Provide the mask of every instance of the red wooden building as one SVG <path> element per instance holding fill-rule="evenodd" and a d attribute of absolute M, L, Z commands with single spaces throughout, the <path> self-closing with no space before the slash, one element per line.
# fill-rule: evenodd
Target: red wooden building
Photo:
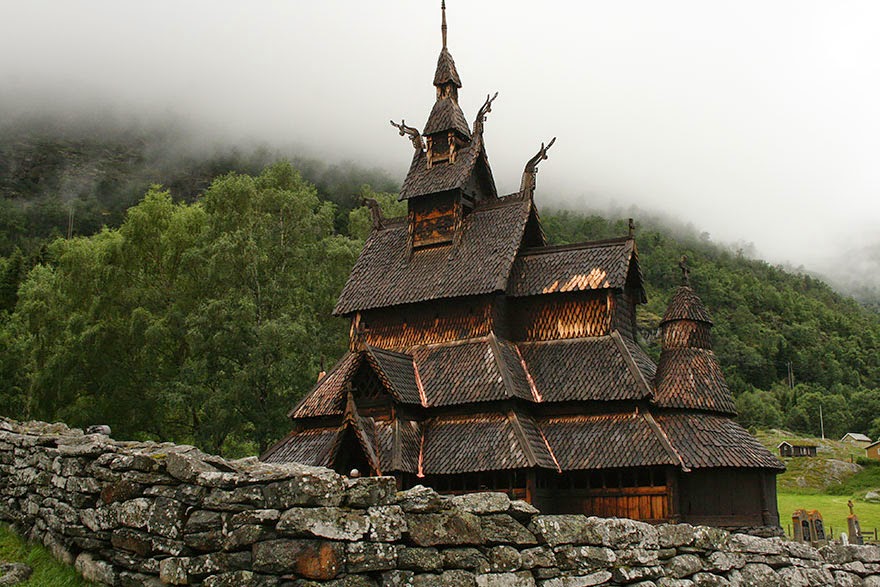
<path fill-rule="evenodd" d="M 546 512 L 575 512 L 655 521 L 677 520 L 723 526 L 778 526 L 774 477 L 784 466 L 732 419 L 736 408 L 710 344 L 711 318 L 693 289 L 685 283 L 675 293 L 661 324 L 663 350 L 657 366 L 636 343 L 635 306 L 646 301 L 634 236 L 563 246 L 547 246 L 534 202 L 535 176 L 549 144 L 527 163 L 519 192 L 498 197 L 482 138 L 491 98 L 468 126 L 457 99 L 462 83 L 446 44 L 445 10 L 442 47 L 435 74 L 436 100 L 422 133 L 402 124 L 396 126 L 413 140 L 414 154 L 399 197 L 409 204 L 406 218 L 384 219 L 376 210 L 373 229 L 334 310 L 351 322 L 350 350 L 290 413 L 294 430 L 261 457 L 268 461 L 294 461 L 375 475 L 394 475 L 403 489 L 420 483 L 448 493 L 497 489 L 532 502 Z"/>

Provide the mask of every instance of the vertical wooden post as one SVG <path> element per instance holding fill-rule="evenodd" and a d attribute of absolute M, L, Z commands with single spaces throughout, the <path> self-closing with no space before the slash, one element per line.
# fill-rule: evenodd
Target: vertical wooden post
<path fill-rule="evenodd" d="M 676 470 L 670 467 L 665 470 L 665 478 L 667 490 L 667 516 L 670 521 L 674 522 L 678 522 L 681 518 L 679 502 L 680 502 L 680 496 L 678 475 Z"/>
<path fill-rule="evenodd" d="M 535 503 L 534 502 L 536 486 L 536 472 L 533 468 L 527 472 L 526 483 L 526 501 L 531 504 Z"/>

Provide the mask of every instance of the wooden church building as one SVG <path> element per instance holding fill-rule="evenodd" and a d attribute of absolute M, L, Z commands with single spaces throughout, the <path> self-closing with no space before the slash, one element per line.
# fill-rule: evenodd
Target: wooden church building
<path fill-rule="evenodd" d="M 496 490 L 529 501 L 547 513 L 581 513 L 655 521 L 676 520 L 727 527 L 778 526 L 775 477 L 784 466 L 735 421 L 735 405 L 710 344 L 710 314 L 686 280 L 674 294 L 661 323 L 662 353 L 657 366 L 636 343 L 635 306 L 647 301 L 634 236 L 562 246 L 547 246 L 534 201 L 536 171 L 552 141 L 527 163 L 519 192 L 498 196 L 484 145 L 484 123 L 494 98 L 488 99 L 469 126 L 457 100 L 462 81 L 446 45 L 445 8 L 442 29 L 443 44 L 434 76 L 436 99 L 423 131 L 392 123 L 412 140 L 415 153 L 399 196 L 409 204 L 407 217 L 384 219 L 374 205 L 373 227 L 333 312 L 351 321 L 350 349 L 290 413 L 294 430 L 261 457 L 270 462 L 293 461 L 365 474 L 395 476 L 401 489 L 422 483 L 444 493 Z"/>

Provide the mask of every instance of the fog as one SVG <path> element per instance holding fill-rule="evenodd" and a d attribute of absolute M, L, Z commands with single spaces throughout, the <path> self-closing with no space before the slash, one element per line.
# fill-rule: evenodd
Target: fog
<path fill-rule="evenodd" d="M 748 1 L 729 3 L 697 1 L 544 2 L 448 0 L 449 46 L 462 78 L 461 105 L 470 121 L 489 92 L 500 91 L 486 126 L 487 148 L 500 193 L 517 189 L 523 165 L 545 139 L 559 137 L 538 177 L 538 204 L 597 209 L 636 207 L 665 214 L 709 232 L 715 242 L 751 242 L 760 257 L 854 278 L 880 274 L 880 260 L 865 257 L 865 251 L 880 249 L 880 164 L 880 58 L 880 2 Z M 333 161 L 351 160 L 367 166 L 379 165 L 402 180 L 412 148 L 388 123 L 390 117 L 421 128 L 433 103 L 432 79 L 440 44 L 439 3 L 413 0 L 356 1 L 102 0 L 0 0 L 0 119 L 7 121 L 43 113 L 142 124 L 172 121 L 186 128 L 193 145 L 263 143 L 291 148 Z"/>

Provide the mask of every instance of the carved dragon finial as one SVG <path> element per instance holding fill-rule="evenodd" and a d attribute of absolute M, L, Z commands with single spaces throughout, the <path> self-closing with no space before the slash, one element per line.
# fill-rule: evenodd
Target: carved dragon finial
<path fill-rule="evenodd" d="M 479 110 L 475 119 L 473 126 L 473 131 L 475 135 L 482 134 L 485 120 L 487 116 L 491 111 L 492 104 L 499 94 L 496 91 L 495 94 L 491 96 L 487 94 L 487 97 L 484 103 Z"/>
<path fill-rule="evenodd" d="M 412 143 L 414 148 L 418 151 L 424 151 L 426 147 L 423 139 L 418 129 L 406 125 L 403 119 L 399 125 L 392 120 L 390 121 L 391 125 L 398 129 L 400 136 L 408 136 Z"/>
<path fill-rule="evenodd" d="M 539 165 L 541 161 L 548 159 L 547 152 L 555 142 L 556 136 L 546 145 L 542 142 L 541 147 L 537 154 L 528 161 L 525 167 L 522 178 L 520 191 L 522 192 L 535 190 L 536 184 L 536 177 Z"/>
<path fill-rule="evenodd" d="M 688 259 L 687 255 L 683 255 L 678 265 L 682 272 L 682 285 L 689 285 L 689 279 L 690 269 L 687 263 Z"/>
<path fill-rule="evenodd" d="M 363 204 L 369 208 L 372 222 L 372 230 L 381 230 L 384 226 L 384 217 L 379 203 L 374 198 L 362 198 Z"/>

